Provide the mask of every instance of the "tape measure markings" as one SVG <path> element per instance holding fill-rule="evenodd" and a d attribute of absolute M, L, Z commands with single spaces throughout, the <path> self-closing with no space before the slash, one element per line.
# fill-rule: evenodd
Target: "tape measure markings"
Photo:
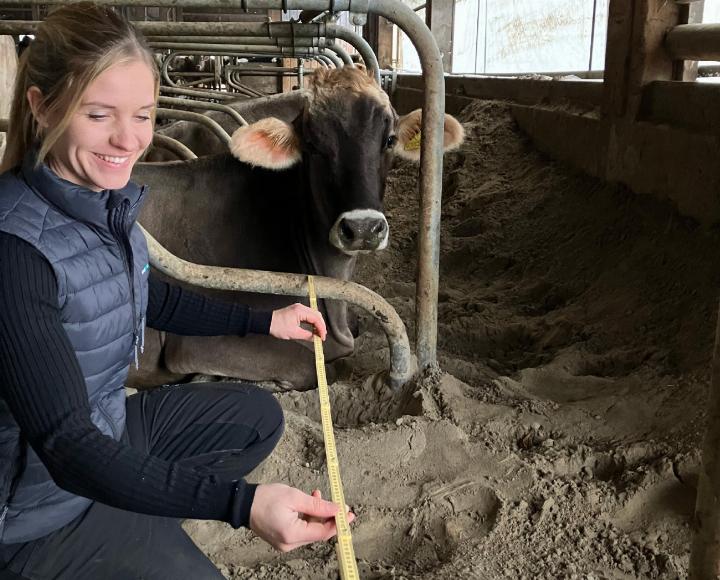
<path fill-rule="evenodd" d="M 359 576 L 350 528 L 347 519 L 345 508 L 346 504 L 339 469 L 339 464 L 332 422 L 328 384 L 325 372 L 325 362 L 322 341 L 319 336 L 314 335 L 313 339 L 314 345 L 316 372 L 318 380 L 318 390 L 321 409 L 322 426 L 332 501 L 340 507 L 336 515 L 337 539 L 336 551 L 339 563 L 341 580 L 359 580 Z M 318 312 L 317 301 L 313 277 L 308 275 L 308 291 L 311 307 Z"/>

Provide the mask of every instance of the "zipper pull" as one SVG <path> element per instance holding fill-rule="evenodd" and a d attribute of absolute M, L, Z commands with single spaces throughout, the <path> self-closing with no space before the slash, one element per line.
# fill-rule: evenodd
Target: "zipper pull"
<path fill-rule="evenodd" d="M 140 353 L 142 354 L 144 353 L 145 331 L 146 323 L 146 319 L 144 315 L 141 320 L 140 349 Z"/>
<path fill-rule="evenodd" d="M 134 359 L 136 370 L 139 370 L 139 366 L 138 345 L 138 337 L 137 333 L 134 333 L 133 345 L 134 349 Z"/>

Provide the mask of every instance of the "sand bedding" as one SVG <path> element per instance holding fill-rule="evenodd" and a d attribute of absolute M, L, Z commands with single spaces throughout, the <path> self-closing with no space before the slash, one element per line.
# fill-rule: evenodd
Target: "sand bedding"
<path fill-rule="evenodd" d="M 677 578 L 686 575 L 693 506 L 718 293 L 718 235 L 676 215 L 671 206 L 594 180 L 541 156 L 516 127 L 506 105 L 477 101 L 459 115 L 467 130 L 467 144 L 445 159 L 439 319 L 439 356 L 443 372 L 432 372 L 394 394 L 376 376 L 386 368 L 387 346 L 381 329 L 360 311 L 356 354 L 337 366 L 339 380 L 330 387 L 346 498 L 359 516 L 352 532 L 362 578 L 452 579 L 459 578 Z M 381 294 L 399 311 L 412 337 L 417 206 L 417 168 L 398 159 L 389 179 L 386 207 L 392 237 L 389 249 L 360 263 L 355 279 Z M 211 522 L 186 522 L 186 528 L 229 579 L 335 579 L 338 573 L 332 544 L 316 545 L 280 555 L 249 533 Z M 286 433 L 275 454 L 248 479 L 252 481 L 281 481 L 309 491 L 317 487 L 329 496 L 316 391 L 278 394 L 287 418 Z"/>

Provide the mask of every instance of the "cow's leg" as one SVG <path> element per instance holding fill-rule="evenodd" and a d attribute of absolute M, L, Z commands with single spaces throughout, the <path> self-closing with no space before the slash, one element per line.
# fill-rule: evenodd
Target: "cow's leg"
<path fill-rule="evenodd" d="M 125 385 L 139 390 L 163 384 L 181 382 L 186 375 L 174 373 L 168 370 L 163 362 L 163 351 L 166 334 L 147 327 L 145 337 L 145 346 L 144 351 L 139 360 L 139 370 L 132 365 Z"/>
<path fill-rule="evenodd" d="M 165 346 L 165 364 L 172 372 L 185 374 L 199 373 L 239 378 L 251 381 L 283 381 L 291 383 L 295 389 L 305 389 L 314 387 L 316 383 L 314 357 L 313 350 L 294 341 L 283 341 L 268 336 L 254 335 L 243 337 L 226 336 L 218 337 L 195 337 L 168 335 Z"/>

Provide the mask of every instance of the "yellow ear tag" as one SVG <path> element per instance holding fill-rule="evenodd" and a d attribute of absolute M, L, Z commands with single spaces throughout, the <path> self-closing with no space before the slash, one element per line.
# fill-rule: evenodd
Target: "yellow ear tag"
<path fill-rule="evenodd" d="M 418 131 L 412 139 L 408 141 L 404 148 L 407 151 L 414 151 L 420 149 L 421 139 L 421 131 Z"/>

